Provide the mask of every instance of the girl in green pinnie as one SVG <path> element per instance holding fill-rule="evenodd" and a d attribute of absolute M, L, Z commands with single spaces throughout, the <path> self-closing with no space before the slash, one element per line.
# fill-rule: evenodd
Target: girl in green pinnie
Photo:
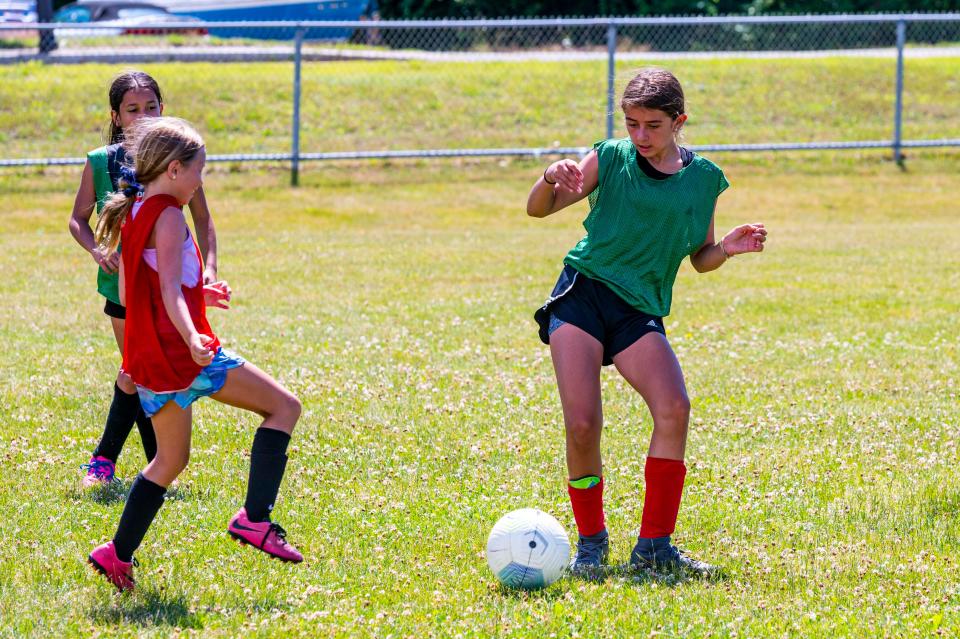
<path fill-rule="evenodd" d="M 142 71 L 127 71 L 113 79 L 108 94 L 111 112 L 109 143 L 88 153 L 69 223 L 70 233 L 98 265 L 97 291 L 105 299 L 104 312 L 109 318 L 118 347 L 122 353 L 124 334 L 125 310 L 119 299 L 118 284 L 119 252 L 111 253 L 96 243 L 90 221 L 94 210 L 98 216 L 108 197 L 117 191 L 121 168 L 127 163 L 122 143 L 125 130 L 143 117 L 158 117 L 162 114 L 164 105 L 160 88 L 152 77 Z M 151 421 L 142 410 L 135 386 L 128 376 L 120 372 L 115 381 L 112 400 L 101 437 L 88 462 L 81 467 L 87 471 L 82 481 L 84 488 L 109 484 L 115 480 L 115 465 L 133 424 L 137 424 L 147 461 L 152 460 L 156 452 L 156 441 Z M 203 282 L 207 284 L 217 281 L 216 235 L 202 186 L 189 203 L 204 261 Z"/>
<path fill-rule="evenodd" d="M 600 377 L 601 366 L 612 364 L 644 399 L 653 419 L 653 431 L 645 462 L 644 504 L 637 540 L 628 561 L 637 569 L 705 575 L 713 572 L 710 565 L 687 556 L 670 543 L 677 519 L 686 470 L 684 459 L 690 407 L 681 367 L 666 337 L 663 319 L 670 311 L 673 285 L 681 261 L 687 257 L 698 272 L 714 271 L 737 254 L 762 251 L 767 232 L 761 223 L 740 225 L 718 240 L 714 233 L 714 214 L 717 198 L 729 185 L 720 167 L 678 144 L 679 132 L 687 119 L 682 88 L 677 78 L 664 69 L 644 69 L 627 84 L 621 103 L 629 138 L 600 141 L 579 163 L 565 158 L 548 166 L 529 194 L 527 210 L 532 217 L 548 216 L 589 196 L 590 211 L 584 223 L 587 235 L 565 256 L 562 274 L 547 302 L 536 314 L 542 341 L 550 345 L 565 423 L 568 491 L 580 537 L 571 570 L 588 578 L 600 574 L 610 551 L 603 506 L 603 481 L 600 442 L 603 422 Z"/>

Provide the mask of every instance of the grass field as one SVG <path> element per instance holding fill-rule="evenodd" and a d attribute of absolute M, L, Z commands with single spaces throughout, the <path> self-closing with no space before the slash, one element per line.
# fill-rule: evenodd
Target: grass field
<path fill-rule="evenodd" d="M 83 494 L 79 470 L 100 432 L 119 356 L 94 290 L 93 264 L 69 237 L 66 227 L 77 169 L 0 171 L 0 345 L 0 512 L 0 636 L 259 636 L 482 637 L 953 636 L 960 633 L 960 509 L 957 308 L 960 262 L 956 193 L 960 154 L 931 151 L 912 155 L 903 173 L 880 154 L 714 156 L 734 185 L 719 201 L 718 228 L 762 219 L 772 231 L 765 254 L 737 258 L 714 274 L 698 275 L 686 264 L 678 279 L 667 332 L 685 370 L 693 405 L 687 483 L 676 540 L 695 555 L 723 566 L 729 578 L 715 583 L 612 579 L 599 585 L 566 579 L 539 593 L 515 593 L 499 588 L 483 557 L 487 532 L 510 509 L 534 505 L 552 513 L 575 534 L 565 490 L 562 421 L 547 349 L 539 343 L 531 316 L 555 281 L 562 256 L 582 234 L 583 206 L 542 221 L 524 215 L 525 193 L 543 165 L 510 161 L 311 165 L 294 191 L 284 170 L 212 168 L 206 187 L 220 235 L 221 274 L 235 289 L 234 309 L 210 315 L 224 342 L 286 383 L 305 403 L 275 515 L 308 558 L 301 566 L 280 565 L 229 541 L 224 527 L 243 497 L 254 417 L 206 401 L 197 407 L 192 460 L 138 553 L 138 593 L 119 598 L 83 563 L 87 552 L 112 534 L 122 508 L 122 494 Z M 641 516 L 643 460 L 652 424 L 642 402 L 612 371 L 604 371 L 607 510 L 615 563 L 626 561 Z M 128 482 L 143 463 L 133 434 L 117 468 Z"/>
<path fill-rule="evenodd" d="M 275 374 L 299 394 L 305 405 L 277 515 L 309 558 L 300 568 L 275 564 L 229 543 L 222 528 L 243 494 L 247 453 L 255 422 L 249 415 L 200 404 L 192 463 L 140 551 L 140 595 L 117 600 L 81 561 L 89 548 L 112 533 L 123 503 L 78 492 L 78 468 L 99 432 L 117 356 L 92 288 L 91 266 L 65 233 L 72 172 L 1 174 L 4 364 L 0 434 L 4 455 L 0 502 L 9 516 L 1 524 L 0 611 L 5 635 L 165 634 L 178 627 L 212 635 L 577 636 L 890 635 L 959 631 L 956 551 L 958 542 L 956 290 L 960 271 L 955 196 L 956 154 L 915 158 L 907 175 L 869 154 L 850 160 L 725 162 L 734 187 L 720 200 L 719 226 L 762 218 L 772 228 L 768 253 L 737 260 L 711 276 L 682 269 L 668 331 L 686 371 L 694 410 L 686 493 L 678 536 L 681 545 L 724 566 L 732 576 L 720 584 L 584 583 L 566 580 L 539 594 L 514 594 L 498 589 L 481 556 L 488 528 L 506 510 L 535 504 L 574 529 L 564 493 L 560 417 L 547 350 L 537 342 L 530 314 L 552 285 L 563 252 L 579 237 L 581 211 L 538 222 L 522 215 L 524 192 L 540 167 L 524 164 L 370 165 L 310 171 L 301 190 L 287 189 L 285 172 L 214 173 L 207 179 L 222 241 L 222 273 L 236 288 L 235 308 L 212 319 L 228 344 Z M 615 561 L 625 561 L 640 515 L 643 453 L 651 425 L 640 400 L 608 371 L 605 454 Z M 135 435 L 120 462 L 121 475 L 132 478 L 141 462 Z"/>
<path fill-rule="evenodd" d="M 303 152 L 355 150 L 478 147 L 581 146 L 605 136 L 606 63 L 456 63 L 362 62 L 304 64 L 301 145 Z M 683 81 L 691 117 L 685 129 L 689 144 L 873 140 L 892 139 L 895 67 L 892 60 L 838 58 L 818 60 L 679 60 L 668 65 Z M 217 142 L 211 146 L 213 153 L 289 153 L 292 110 L 292 65 L 286 63 L 147 65 L 163 88 L 167 114 L 188 118 Z M 0 157 L 76 157 L 101 144 L 108 120 L 107 86 L 120 67 L 108 65 L 56 66 L 26 64 L 0 67 Z M 903 139 L 960 138 L 960 79 L 955 58 L 906 60 Z M 619 64 L 617 74 L 621 89 L 639 63 Z"/>

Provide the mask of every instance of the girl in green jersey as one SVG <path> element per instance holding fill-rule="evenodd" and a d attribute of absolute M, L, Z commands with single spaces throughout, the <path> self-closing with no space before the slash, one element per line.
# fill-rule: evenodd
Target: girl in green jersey
<path fill-rule="evenodd" d="M 156 81 L 146 73 L 139 71 L 127 71 L 113 79 L 108 95 L 111 109 L 110 144 L 89 152 L 69 222 L 69 229 L 72 235 L 98 265 L 97 290 L 105 299 L 104 313 L 109 317 L 118 346 L 122 353 L 124 335 L 125 311 L 119 300 L 118 285 L 119 252 L 110 252 L 97 245 L 89 220 L 95 209 L 99 217 L 103 205 L 110 195 L 117 191 L 121 168 L 126 162 L 123 145 L 123 131 L 142 117 L 159 117 L 163 111 L 162 94 Z M 101 438 L 88 463 L 82 466 L 87 472 L 82 481 L 85 487 L 109 484 L 115 479 L 115 464 L 133 424 L 137 424 L 148 462 L 155 455 L 156 442 L 151 421 L 142 411 L 135 386 L 126 374 L 119 372 L 114 387 L 112 401 Z M 195 226 L 198 243 L 204 255 L 204 284 L 217 281 L 216 234 L 201 186 L 189 203 Z"/>
<path fill-rule="evenodd" d="M 690 408 L 681 367 L 666 338 L 662 319 L 669 314 L 674 280 L 681 262 L 687 255 L 697 272 L 713 271 L 737 254 L 762 251 L 767 232 L 762 223 L 739 225 L 716 242 L 713 216 L 718 195 L 729 185 L 719 166 L 677 144 L 686 116 L 681 84 L 669 71 L 653 68 L 642 71 L 627 84 L 621 103 L 629 138 L 601 141 L 578 163 L 565 158 L 548 166 L 529 194 L 527 214 L 544 218 L 589 196 L 590 211 L 584 223 L 587 234 L 564 258 L 565 267 L 551 296 L 536 314 L 542 340 L 550 345 L 565 422 L 569 493 L 580 538 L 570 569 L 585 576 L 597 576 L 610 551 L 602 500 L 603 485 L 601 454 L 602 409 L 600 379 L 601 366 L 612 364 L 645 400 L 653 418 L 653 432 L 645 465 L 645 498 L 638 539 L 629 560 L 638 569 L 675 570 L 709 575 L 713 566 L 686 556 L 670 543 L 675 527 L 685 475 L 684 455 Z"/>

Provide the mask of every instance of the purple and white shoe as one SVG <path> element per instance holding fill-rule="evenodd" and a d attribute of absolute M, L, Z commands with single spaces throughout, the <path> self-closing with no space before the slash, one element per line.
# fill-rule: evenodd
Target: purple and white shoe
<path fill-rule="evenodd" d="M 286 541 L 286 532 L 281 526 L 270 521 L 252 522 L 248 519 L 245 508 L 241 508 L 230 521 L 227 532 L 235 539 L 243 543 L 254 547 L 273 557 L 287 562 L 298 563 L 303 561 L 303 556 L 299 551 Z"/>
<path fill-rule="evenodd" d="M 115 472 L 115 462 L 105 457 L 99 456 L 93 456 L 87 464 L 81 465 L 81 469 L 87 471 L 82 481 L 82 486 L 85 488 L 100 486 L 107 486 L 116 481 Z"/>
<path fill-rule="evenodd" d="M 113 585 L 121 592 L 134 589 L 135 581 L 133 575 L 134 562 L 123 562 L 117 556 L 113 541 L 110 541 L 94 549 L 90 554 L 88 558 L 89 563 Z"/>

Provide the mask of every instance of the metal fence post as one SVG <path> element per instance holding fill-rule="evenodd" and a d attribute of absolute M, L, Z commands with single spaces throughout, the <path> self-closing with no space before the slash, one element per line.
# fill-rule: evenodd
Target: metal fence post
<path fill-rule="evenodd" d="M 39 31 L 39 37 L 38 52 L 41 54 L 47 54 L 57 49 L 58 45 L 53 30 L 45 29 Z M 39 0 L 36 4 L 39 23 L 49 23 L 53 22 L 54 13 L 52 0 Z"/>
<path fill-rule="evenodd" d="M 896 68 L 896 88 L 894 122 L 893 141 L 893 151 L 895 161 L 902 169 L 903 165 L 902 142 L 902 119 L 904 72 L 904 51 L 906 35 L 906 20 L 900 19 L 896 24 L 897 63 Z"/>
<path fill-rule="evenodd" d="M 616 50 L 617 28 L 616 23 L 612 21 L 608 24 L 607 33 L 608 57 L 608 72 L 606 134 L 608 139 L 613 137 L 614 131 L 614 111 L 615 89 L 615 60 Z"/>
<path fill-rule="evenodd" d="M 292 122 L 291 176 L 291 186 L 298 187 L 299 179 L 300 144 L 299 136 L 300 132 L 301 75 L 302 47 L 305 34 L 305 30 L 301 28 L 296 31 L 294 55 L 293 111 Z"/>

